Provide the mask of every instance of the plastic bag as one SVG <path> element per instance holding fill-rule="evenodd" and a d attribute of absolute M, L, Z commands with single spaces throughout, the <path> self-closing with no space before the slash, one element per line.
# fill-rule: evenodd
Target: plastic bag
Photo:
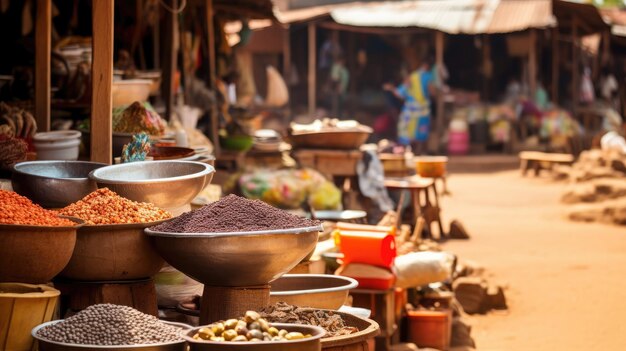
<path fill-rule="evenodd" d="M 416 287 L 432 283 L 443 281 L 451 277 L 453 266 L 454 258 L 451 254 L 443 252 L 416 252 L 396 257 L 394 264 L 397 279 L 396 282 L 396 287 L 405 288 Z"/>

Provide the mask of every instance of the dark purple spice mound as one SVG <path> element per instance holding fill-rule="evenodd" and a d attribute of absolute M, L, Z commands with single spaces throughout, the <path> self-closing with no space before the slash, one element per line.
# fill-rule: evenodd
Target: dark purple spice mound
<path fill-rule="evenodd" d="M 229 195 L 216 202 L 207 205 L 197 210 L 185 213 L 174 219 L 151 228 L 153 231 L 180 233 L 217 233 L 257 231 L 297 228 L 317 226 L 319 222 L 297 216 L 271 206 L 260 200 L 251 200 L 234 195 Z"/>

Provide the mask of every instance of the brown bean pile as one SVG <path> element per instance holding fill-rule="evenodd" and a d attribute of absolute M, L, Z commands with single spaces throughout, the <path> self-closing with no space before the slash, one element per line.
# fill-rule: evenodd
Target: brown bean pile
<path fill-rule="evenodd" d="M 74 344 L 91 345 L 141 345 L 181 341 L 180 328 L 165 324 L 155 317 L 141 312 L 130 307 L 110 304 L 97 304 L 89 307 L 73 316 L 55 324 L 44 327 L 37 332 L 38 336 L 51 341 Z"/>
<path fill-rule="evenodd" d="M 274 305 L 264 308 L 260 313 L 263 318 L 272 323 L 286 323 L 312 325 L 321 327 L 327 331 L 325 338 L 350 334 L 360 331 L 355 327 L 347 326 L 345 322 L 341 316 L 332 312 L 307 308 L 302 308 L 290 305 L 284 302 L 279 302 Z"/>
<path fill-rule="evenodd" d="M 60 210 L 59 213 L 63 215 L 77 217 L 85 221 L 86 224 L 95 225 L 118 224 L 143 223 L 147 223 L 170 218 L 171 214 L 149 203 L 135 202 L 120 196 L 114 192 L 107 188 L 101 188 L 91 193 L 82 199 Z"/>
<path fill-rule="evenodd" d="M 27 198 L 20 195 L 12 191 L 0 190 L 0 224 L 51 226 L 74 226 L 77 224 L 69 220 L 58 217 L 58 214 L 53 211 L 47 210 L 35 204 Z"/>
<path fill-rule="evenodd" d="M 244 317 L 239 319 L 231 319 L 221 322 L 214 323 L 200 329 L 192 338 L 199 341 L 205 340 L 209 341 L 228 342 L 251 342 L 272 341 L 277 342 L 303 339 L 311 337 L 310 333 L 306 335 L 300 332 L 290 332 L 284 329 L 280 330 L 272 326 L 255 311 L 247 311 Z"/>
<path fill-rule="evenodd" d="M 297 228 L 317 226 L 319 222 L 297 216 L 271 206 L 260 200 L 251 200 L 234 195 L 229 195 L 216 202 L 204 206 L 198 210 L 187 212 L 172 220 L 151 228 L 156 231 L 178 233 L 219 233 L 256 231 Z"/>

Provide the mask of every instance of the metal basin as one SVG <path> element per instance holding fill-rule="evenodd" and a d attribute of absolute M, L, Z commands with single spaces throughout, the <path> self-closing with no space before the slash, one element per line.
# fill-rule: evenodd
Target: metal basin
<path fill-rule="evenodd" d="M 322 229 L 322 225 L 312 227 L 266 231 L 222 233 L 170 233 L 156 232 L 146 228 L 146 234 L 155 237 L 155 245 L 157 250 L 170 265 L 196 280 L 208 286 L 235 287 L 262 285 L 269 283 L 295 267 L 316 245 L 319 233 Z"/>
<path fill-rule="evenodd" d="M 318 274 L 286 274 L 271 283 L 270 298 L 270 302 L 274 304 L 281 301 L 296 306 L 323 309 L 337 310 L 344 304 L 350 289 L 354 289 L 358 286 L 358 282 L 352 278 L 334 275 Z"/>
<path fill-rule="evenodd" d="M 250 342 L 227 342 L 201 341 L 192 338 L 202 326 L 192 329 L 182 336 L 189 342 L 190 347 L 190 351 L 319 351 L 321 348 L 320 343 L 320 339 L 326 334 L 325 330 L 320 327 L 309 325 L 272 323 L 273 326 L 279 329 L 284 329 L 290 332 L 299 332 L 312 335 L 308 338 L 296 340 L 275 342 L 270 341 Z"/>
<path fill-rule="evenodd" d="M 328 351 L 362 350 L 367 350 L 368 341 L 379 335 L 381 331 L 378 323 L 373 320 L 359 317 L 349 313 L 334 311 L 332 313 L 340 315 L 348 327 L 356 327 L 360 331 L 350 334 L 323 338 L 321 341 L 322 351 Z"/>
<path fill-rule="evenodd" d="M 76 244 L 71 259 L 65 268 L 59 275 L 64 278 L 81 281 L 103 281 L 132 280 L 146 278 L 153 276 L 162 268 L 164 261 L 156 251 L 152 244 L 153 238 L 147 236 L 144 232 L 145 228 L 158 224 L 164 221 L 159 221 L 150 223 L 118 224 L 108 225 L 85 225 L 78 230 Z"/>
<path fill-rule="evenodd" d="M 76 222 L 75 226 L 64 227 L 21 225 L 12 225 L 0 224 L 0 282 L 15 282 L 37 284 L 47 283 L 65 267 L 71 258 L 76 242 L 76 232 L 83 222 L 74 218 L 66 217 Z"/>
<path fill-rule="evenodd" d="M 198 193 L 212 181 L 214 169 L 211 165 L 199 162 L 174 160 L 154 161 L 136 162 L 109 166 L 98 169 L 90 173 L 89 177 L 95 181 L 98 187 L 107 187 L 118 194 L 133 201 L 148 202 L 165 209 L 175 209 L 189 204 Z"/>
<path fill-rule="evenodd" d="M 186 342 L 183 338 L 180 341 L 142 345 L 119 345 L 111 346 L 74 344 L 51 341 L 37 335 L 38 331 L 46 326 L 55 324 L 64 321 L 62 320 L 57 320 L 45 323 L 44 323 L 34 328 L 31 333 L 32 337 L 38 341 L 38 351 L 67 351 L 104 350 L 129 351 L 186 351 Z M 188 325 L 181 323 L 163 321 L 163 323 L 179 327 L 181 328 L 181 333 L 192 327 Z"/>
<path fill-rule="evenodd" d="M 44 208 L 61 208 L 79 200 L 97 189 L 96 183 L 88 177 L 89 173 L 96 169 L 106 166 L 106 164 L 101 163 L 78 161 L 34 161 L 30 162 L 22 162 L 15 165 L 13 169 L 12 184 L 13 189 L 19 194 L 27 197 Z"/>

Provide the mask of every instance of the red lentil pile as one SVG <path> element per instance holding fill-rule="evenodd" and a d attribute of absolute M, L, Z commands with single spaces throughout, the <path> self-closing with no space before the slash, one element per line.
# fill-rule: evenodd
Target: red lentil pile
<path fill-rule="evenodd" d="M 0 224 L 26 225 L 49 226 L 75 226 L 76 223 L 67 219 L 59 218 L 57 213 L 53 211 L 47 210 L 35 204 L 27 198 L 20 195 L 14 192 L 4 190 L 0 190 Z"/>
<path fill-rule="evenodd" d="M 116 193 L 107 188 L 101 188 L 91 193 L 82 199 L 60 210 L 59 213 L 64 215 L 77 217 L 85 221 L 86 224 L 93 225 L 147 223 L 167 219 L 171 217 L 170 213 L 149 203 L 135 202 L 120 196 Z"/>

